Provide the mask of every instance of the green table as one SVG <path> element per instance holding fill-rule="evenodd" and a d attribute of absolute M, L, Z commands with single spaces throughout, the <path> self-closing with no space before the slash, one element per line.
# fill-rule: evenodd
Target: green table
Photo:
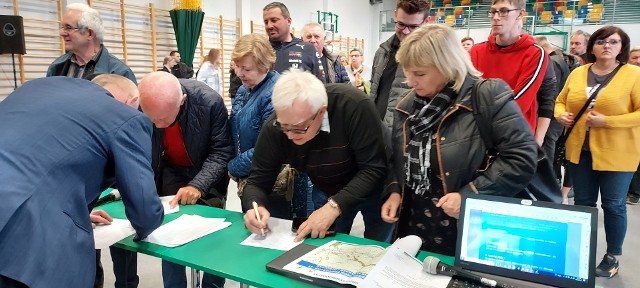
<path fill-rule="evenodd" d="M 266 270 L 267 263 L 284 253 L 283 251 L 240 245 L 240 243 L 251 234 L 244 226 L 243 213 L 198 205 L 181 205 L 178 213 L 165 215 L 164 224 L 175 219 L 183 214 L 195 214 L 205 217 L 224 218 L 233 225 L 178 247 L 170 248 L 146 242 L 133 242 L 133 236 L 124 239 L 114 245 L 117 247 L 157 257 L 162 259 L 256 287 L 312 287 L 307 284 Z M 373 244 L 385 247 L 389 244 L 343 234 L 323 239 L 306 239 L 305 243 L 316 246 L 335 240 L 358 244 Z M 107 211 L 114 218 L 126 218 L 122 201 L 104 205 L 97 208 Z M 453 257 L 444 256 L 432 253 L 421 251 L 417 257 L 422 260 L 429 255 L 436 256 L 446 264 L 453 264 Z"/>

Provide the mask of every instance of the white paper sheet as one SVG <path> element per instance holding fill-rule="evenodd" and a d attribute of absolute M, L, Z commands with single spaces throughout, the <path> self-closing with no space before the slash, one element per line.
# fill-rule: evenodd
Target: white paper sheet
<path fill-rule="evenodd" d="M 368 274 L 366 278 L 357 287 L 378 288 L 392 287 L 403 288 L 446 288 L 452 277 L 437 275 L 432 275 L 422 271 L 423 263 L 417 259 L 409 255 L 397 246 L 390 246 L 385 254 L 376 265 Z"/>
<path fill-rule="evenodd" d="M 144 241 L 168 247 L 176 247 L 187 243 L 227 227 L 232 224 L 229 222 L 225 222 L 225 218 L 207 218 L 196 215 L 184 214 L 174 220 L 161 226 L 149 235 Z"/>
<path fill-rule="evenodd" d="M 135 231 L 128 220 L 124 219 L 119 219 L 113 218 L 113 222 L 109 225 L 99 224 L 93 231 L 94 233 L 95 249 L 105 249 L 119 241 L 135 233 Z"/>
<path fill-rule="evenodd" d="M 268 226 L 269 228 L 264 237 L 259 234 L 252 234 L 241 243 L 242 245 L 258 247 L 279 250 L 288 251 L 304 241 L 294 242 L 296 235 L 291 231 L 292 221 L 278 218 L 269 218 Z"/>
<path fill-rule="evenodd" d="M 174 195 L 170 195 L 172 196 L 166 196 L 160 197 L 160 200 L 164 209 L 164 213 L 165 215 L 175 213 L 179 211 L 179 205 L 177 205 L 172 209 L 171 209 L 169 204 L 171 200 L 176 196 Z"/>

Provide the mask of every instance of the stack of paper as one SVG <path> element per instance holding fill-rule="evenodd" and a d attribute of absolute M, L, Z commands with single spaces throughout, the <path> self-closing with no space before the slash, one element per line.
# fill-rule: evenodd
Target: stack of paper
<path fill-rule="evenodd" d="M 268 225 L 269 229 L 265 232 L 265 236 L 256 234 L 252 234 L 240 243 L 243 245 L 280 250 L 287 251 L 303 242 L 294 242 L 296 235 L 291 231 L 292 221 L 278 218 L 269 218 Z"/>
<path fill-rule="evenodd" d="M 165 215 L 175 213 L 179 211 L 179 205 L 177 205 L 173 208 L 174 209 L 170 208 L 170 204 L 171 200 L 176 196 L 174 195 L 170 195 L 172 196 L 166 196 L 160 197 L 161 202 L 164 209 L 164 213 Z"/>
<path fill-rule="evenodd" d="M 426 288 L 443 288 L 447 287 L 452 277 L 440 275 L 432 275 L 422 271 L 423 263 L 414 257 L 408 254 L 395 244 L 388 248 L 386 253 L 382 258 L 368 274 L 363 281 L 359 283 L 358 287 L 377 288 L 393 287 L 402 288 L 413 288 L 417 287 Z"/>
<path fill-rule="evenodd" d="M 95 249 L 105 249 L 119 241 L 135 233 L 135 231 L 128 220 L 124 219 L 119 219 L 113 218 L 113 222 L 108 225 L 99 224 L 93 231 L 94 233 Z"/>
<path fill-rule="evenodd" d="M 201 216 L 184 214 L 178 218 L 168 223 L 163 225 L 150 234 L 144 241 L 168 247 L 176 247 L 187 243 L 227 227 L 232 224 L 229 222 L 225 222 L 225 218 L 206 218 Z"/>

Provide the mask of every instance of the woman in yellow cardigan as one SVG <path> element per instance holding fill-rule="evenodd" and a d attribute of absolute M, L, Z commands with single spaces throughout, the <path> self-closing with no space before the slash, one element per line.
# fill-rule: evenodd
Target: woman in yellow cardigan
<path fill-rule="evenodd" d="M 596 275 L 602 277 L 613 277 L 618 271 L 619 263 L 616 257 L 622 254 L 622 247 L 627 228 L 626 195 L 632 177 L 640 161 L 640 67 L 628 64 L 630 40 L 627 34 L 616 26 L 605 26 L 594 33 L 589 40 L 586 53 L 591 63 L 575 69 L 568 78 L 556 101 L 555 110 L 555 118 L 567 128 L 575 125 L 566 142 L 566 157 L 569 162 L 568 170 L 574 180 L 575 204 L 595 207 L 600 190 L 607 246 L 607 252 L 596 269 Z M 589 97 L 597 88 L 619 65 L 622 65 L 617 73 L 600 91 L 585 113 L 578 119 L 574 119 Z"/>

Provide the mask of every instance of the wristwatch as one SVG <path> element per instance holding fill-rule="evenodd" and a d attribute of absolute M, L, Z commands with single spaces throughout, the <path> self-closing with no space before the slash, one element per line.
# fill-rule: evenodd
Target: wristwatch
<path fill-rule="evenodd" d="M 341 215 L 341 210 L 339 206 L 331 196 L 329 199 L 328 197 L 328 203 L 330 206 L 331 207 L 335 209 L 338 209 Z"/>

